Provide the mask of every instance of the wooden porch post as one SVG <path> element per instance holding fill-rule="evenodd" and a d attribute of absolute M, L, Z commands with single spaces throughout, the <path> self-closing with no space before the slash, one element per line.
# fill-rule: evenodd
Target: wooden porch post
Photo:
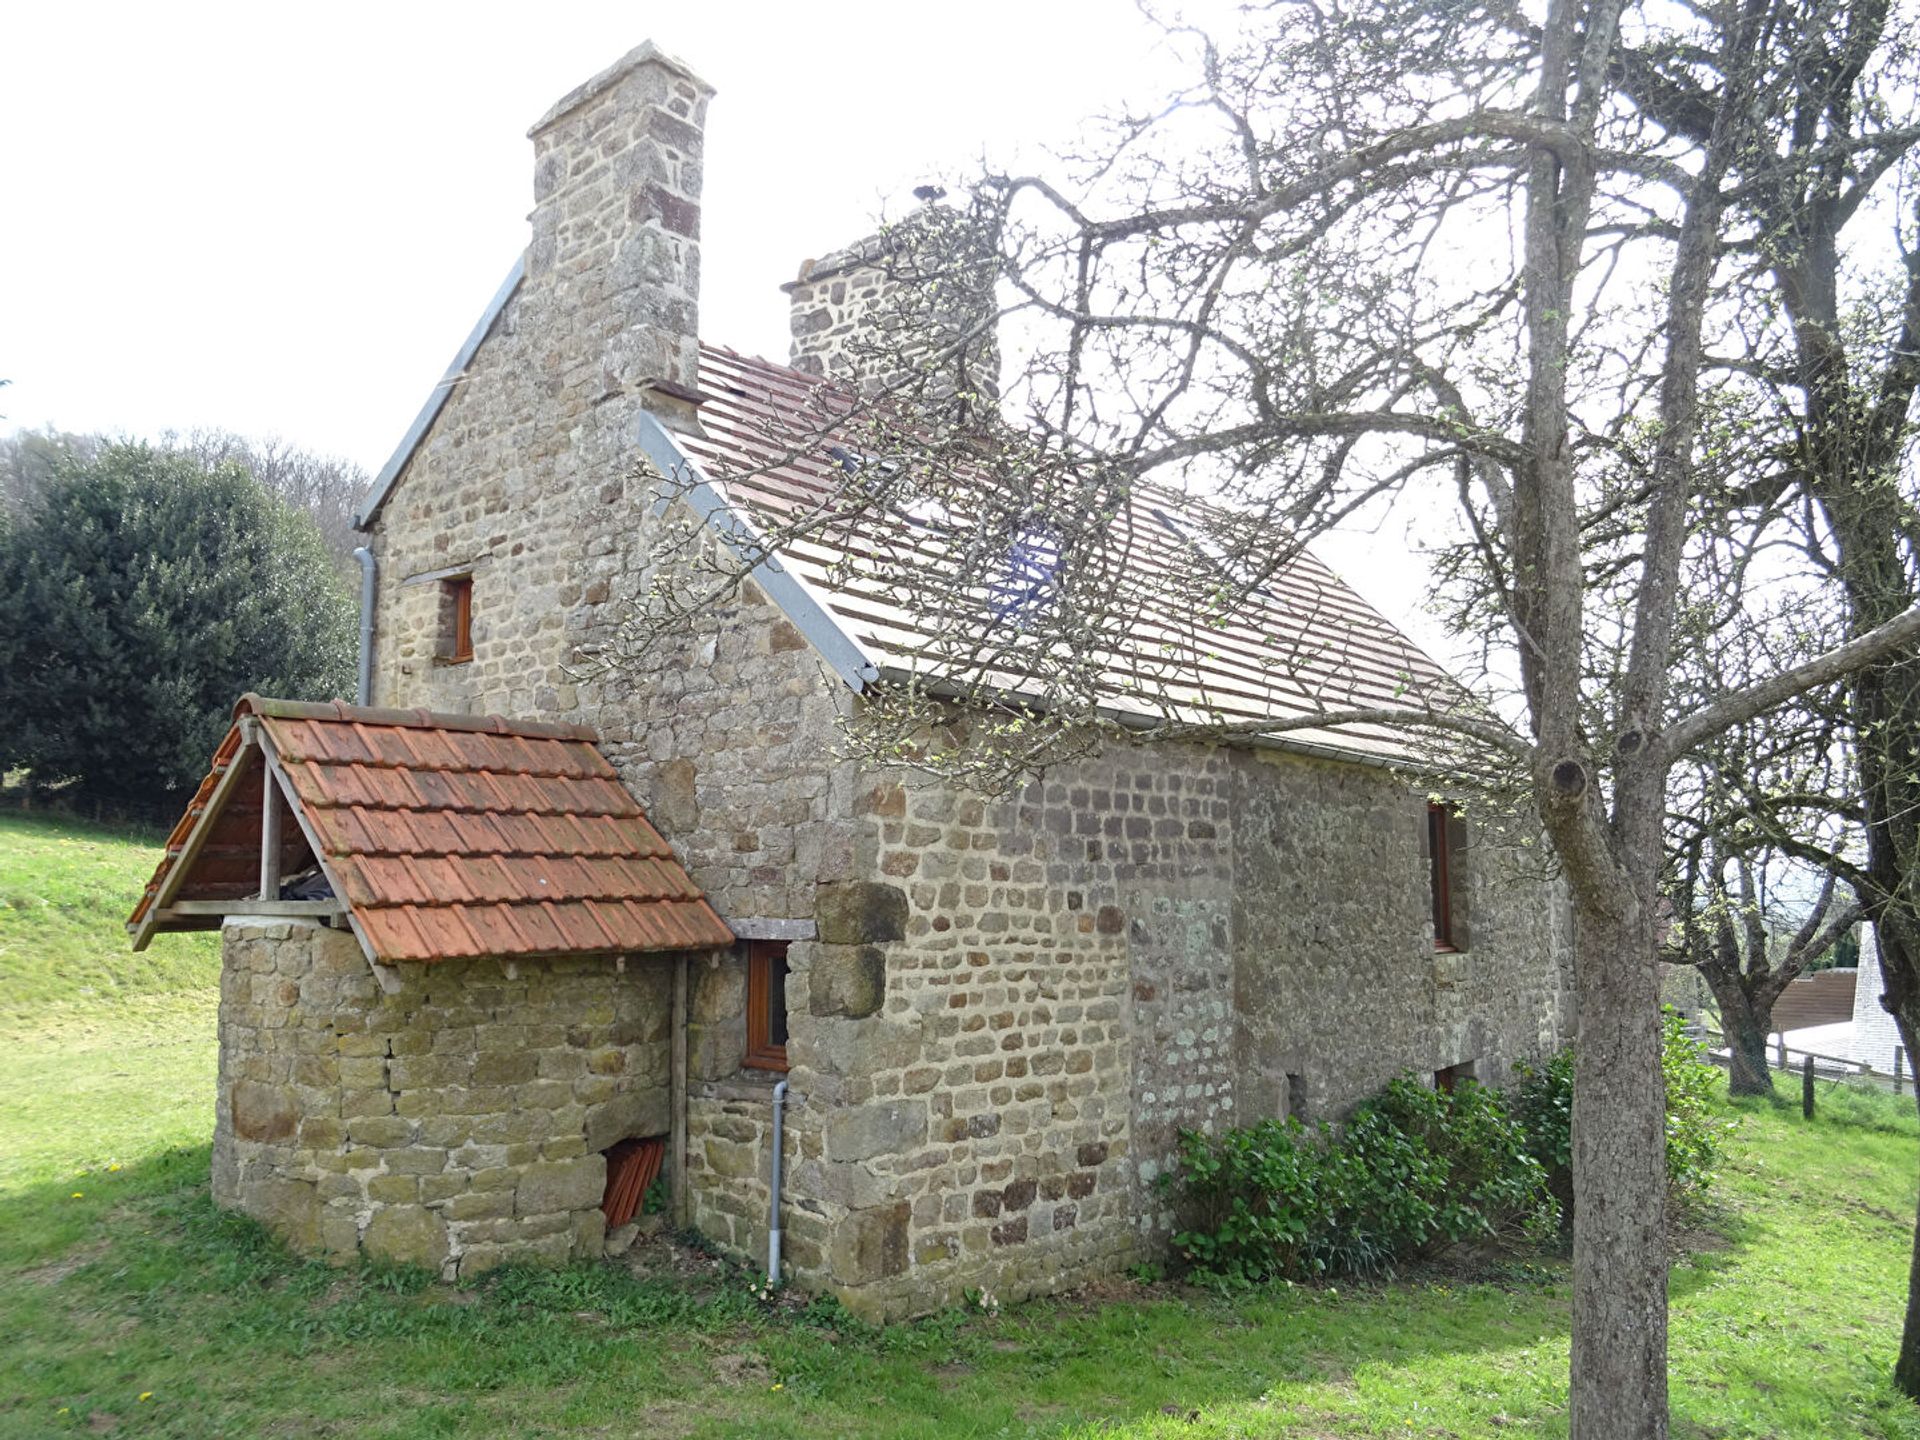
<path fill-rule="evenodd" d="M 276 779 L 270 767 L 262 767 L 263 790 L 259 899 L 270 902 L 279 900 L 282 821 L 283 804 Z"/>

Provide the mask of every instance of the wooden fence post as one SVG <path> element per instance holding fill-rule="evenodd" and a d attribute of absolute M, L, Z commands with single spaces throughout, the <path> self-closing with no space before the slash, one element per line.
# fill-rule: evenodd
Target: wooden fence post
<path fill-rule="evenodd" d="M 1802 1101 L 1804 1118 L 1811 1120 L 1815 1113 L 1815 1058 L 1810 1054 L 1804 1057 L 1802 1071 L 1803 1085 Z"/>
<path fill-rule="evenodd" d="M 1906 1051 L 1904 1046 L 1896 1046 L 1894 1050 L 1893 1067 L 1894 1089 L 1896 1097 L 1903 1093 L 1903 1074 Z"/>
<path fill-rule="evenodd" d="M 1784 1031 L 1776 1032 L 1776 1045 L 1777 1061 L 1776 1068 L 1784 1070 L 1789 1067 L 1788 1056 L 1784 1036 Z"/>

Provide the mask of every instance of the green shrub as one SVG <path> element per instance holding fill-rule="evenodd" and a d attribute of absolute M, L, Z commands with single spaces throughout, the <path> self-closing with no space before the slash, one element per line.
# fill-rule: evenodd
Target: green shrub
<path fill-rule="evenodd" d="M 1553 1228 L 1559 1214 L 1524 1135 L 1496 1094 L 1468 1081 L 1449 1094 L 1400 1078 L 1338 1128 L 1275 1120 L 1214 1136 L 1184 1131 L 1178 1164 L 1167 1180 L 1192 1212 L 1194 1223 L 1173 1238 L 1177 1251 L 1202 1271 L 1238 1280 L 1299 1279 L 1377 1272 L 1439 1246 L 1517 1226 L 1537 1232 Z"/>
<path fill-rule="evenodd" d="M 1732 1128 L 1732 1122 L 1724 1118 L 1717 1101 L 1720 1086 L 1719 1071 L 1706 1058 L 1706 1046 L 1688 1034 L 1684 1019 L 1669 1006 L 1663 1016 L 1662 1072 L 1665 1084 L 1666 1110 L 1665 1126 L 1669 1195 L 1683 1203 L 1704 1194 L 1714 1180 L 1721 1138 Z"/>
<path fill-rule="evenodd" d="M 1721 1118 L 1716 1100 L 1718 1071 L 1705 1057 L 1705 1047 L 1688 1035 L 1683 1017 L 1669 1007 L 1663 1017 L 1662 1071 L 1666 1096 L 1666 1155 L 1670 1198 L 1685 1204 L 1705 1192 L 1713 1180 L 1721 1140 L 1731 1123 Z M 1569 1213 L 1571 1209 L 1571 1127 L 1576 1064 L 1572 1047 L 1566 1047 L 1537 1068 L 1523 1063 L 1516 1068 L 1521 1078 L 1512 1102 L 1513 1112 L 1527 1134 L 1531 1155 L 1546 1171 L 1552 1191 Z"/>
<path fill-rule="evenodd" d="M 1536 1067 L 1523 1061 L 1514 1066 L 1519 1080 L 1511 1095 L 1510 1105 L 1526 1136 L 1530 1153 L 1547 1175 L 1549 1187 L 1567 1217 L 1571 1216 L 1572 1119 L 1574 1056 L 1572 1046 L 1566 1046 Z"/>
<path fill-rule="evenodd" d="M 146 799 L 193 789 L 229 726 L 233 704 L 248 689 L 288 699 L 324 699 L 350 692 L 354 674 L 354 602 L 310 517 L 294 510 L 241 469 L 139 445 L 112 444 L 86 459 L 71 457 L 53 468 L 33 504 L 0 531 L 0 770 L 25 769 L 41 787 L 74 781 L 94 796 Z"/>

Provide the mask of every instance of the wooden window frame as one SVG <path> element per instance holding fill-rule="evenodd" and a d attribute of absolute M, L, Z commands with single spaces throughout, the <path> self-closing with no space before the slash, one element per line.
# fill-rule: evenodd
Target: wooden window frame
<path fill-rule="evenodd" d="M 467 663 L 473 660 L 472 618 L 473 578 L 471 574 L 447 577 L 441 582 L 444 595 L 451 606 L 450 626 L 446 656 L 448 663 Z"/>
<path fill-rule="evenodd" d="M 1453 911 L 1453 884 L 1450 830 L 1451 815 L 1446 804 L 1430 801 L 1427 808 L 1429 878 L 1435 952 L 1458 952 Z"/>
<path fill-rule="evenodd" d="M 774 1044 L 771 1038 L 772 1007 L 777 1003 L 784 1010 L 786 1002 L 784 983 L 774 992 L 774 962 L 786 960 L 788 941 L 754 940 L 747 942 L 747 1045 L 743 1065 L 748 1068 L 785 1072 L 790 1068 L 785 1044 Z"/>

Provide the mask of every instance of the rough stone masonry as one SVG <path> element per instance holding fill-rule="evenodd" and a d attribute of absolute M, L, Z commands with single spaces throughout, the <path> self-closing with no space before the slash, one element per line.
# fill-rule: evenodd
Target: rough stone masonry
<path fill-rule="evenodd" d="M 219 1078 L 212 1174 L 215 1201 L 259 1218 L 298 1247 L 346 1257 L 356 1253 L 432 1268 L 446 1278 L 471 1277 L 510 1259 L 558 1261 L 601 1254 L 606 1147 L 626 1137 L 664 1134 L 668 1127 L 671 973 L 665 957 L 635 958 L 622 975 L 605 959 L 554 959 L 507 966 L 488 960 L 401 967 L 401 989 L 383 993 L 352 933 L 311 920 L 277 921 L 235 917 L 223 927 Z"/>

